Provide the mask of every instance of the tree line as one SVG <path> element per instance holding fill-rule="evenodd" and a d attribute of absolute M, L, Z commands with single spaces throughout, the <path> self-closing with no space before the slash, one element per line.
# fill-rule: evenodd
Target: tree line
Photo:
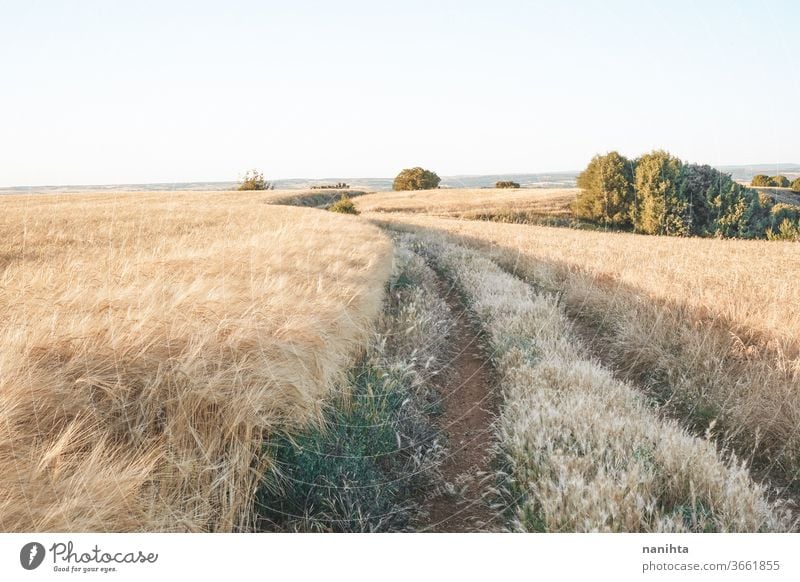
<path fill-rule="evenodd" d="M 663 150 L 656 150 L 634 159 L 629 159 L 615 151 L 595 156 L 576 180 L 581 191 L 573 204 L 573 211 L 578 218 L 609 227 L 632 230 L 639 233 L 674 236 L 711 236 L 734 238 L 800 239 L 800 207 L 776 202 L 772 196 L 738 184 L 730 176 L 707 165 L 689 164 Z"/>
<path fill-rule="evenodd" d="M 763 174 L 758 174 L 752 178 L 751 186 L 756 187 L 766 187 L 789 188 L 794 192 L 800 193 L 800 177 L 791 182 L 785 175 L 768 176 Z"/>

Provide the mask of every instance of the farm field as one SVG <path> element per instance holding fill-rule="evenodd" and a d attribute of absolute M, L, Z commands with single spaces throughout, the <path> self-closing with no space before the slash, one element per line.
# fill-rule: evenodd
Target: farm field
<path fill-rule="evenodd" d="M 425 233 L 440 232 L 469 247 L 479 249 L 499 265 L 556 297 L 595 354 L 622 378 L 634 383 L 698 433 L 708 432 L 790 488 L 796 488 L 800 442 L 800 353 L 798 312 L 790 307 L 800 301 L 800 288 L 795 281 L 800 265 L 795 243 L 657 237 L 447 219 L 399 213 L 389 217 L 376 213 L 372 219 L 391 228 Z"/>
<path fill-rule="evenodd" d="M 745 531 L 796 531 L 800 461 L 800 314 L 789 307 L 800 302 L 796 243 L 660 237 L 496 222 L 497 211 L 564 217 L 574 189 L 481 190 L 370 193 L 352 198 L 361 216 L 344 216 L 323 210 L 339 193 L 311 191 L 165 192 L 5 196 L 0 199 L 0 347 L 0 492 L 0 528 L 4 531 Z"/>
<path fill-rule="evenodd" d="M 320 402 L 361 349 L 378 314 L 392 262 L 390 240 L 371 225 L 310 209 L 271 206 L 262 202 L 280 194 L 170 193 L 3 197 L 0 201 L 0 416 L 0 530 L 9 531 L 238 531 L 251 527 L 254 489 L 271 462 L 262 452 L 264 439 L 276 432 L 320 421 Z"/>
<path fill-rule="evenodd" d="M 357 202 L 357 206 L 361 212 L 399 212 L 422 213 L 434 216 L 453 216 L 469 218 L 477 218 L 483 214 L 492 215 L 505 211 L 523 212 L 539 216 L 565 217 L 569 214 L 568 205 L 574 200 L 578 190 L 574 188 L 496 189 L 486 188 L 484 189 L 452 189 L 374 193 L 361 197 Z"/>

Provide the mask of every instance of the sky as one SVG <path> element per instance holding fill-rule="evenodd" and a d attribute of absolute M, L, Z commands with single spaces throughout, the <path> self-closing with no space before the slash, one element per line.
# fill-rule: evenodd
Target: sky
<path fill-rule="evenodd" d="M 661 147 L 688 161 L 718 165 L 800 162 L 800 3 L 795 0 L 735 2 L 561 1 L 331 1 L 0 0 L 0 186 L 133 183 L 238 180 L 248 168 L 260 169 L 267 178 L 391 177 L 404 167 L 420 165 L 443 175 L 543 172 L 581 169 L 594 154 L 615 150 L 631 157 Z"/>

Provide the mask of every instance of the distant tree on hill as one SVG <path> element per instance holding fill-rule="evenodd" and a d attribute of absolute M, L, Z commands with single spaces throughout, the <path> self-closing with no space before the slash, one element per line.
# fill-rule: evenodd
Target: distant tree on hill
<path fill-rule="evenodd" d="M 512 181 L 497 181 L 495 185 L 496 188 L 506 189 L 508 188 L 515 189 L 520 188 L 520 184 L 516 182 Z"/>
<path fill-rule="evenodd" d="M 765 187 L 769 186 L 769 180 L 770 180 L 769 176 L 762 174 L 758 174 L 753 177 L 751 181 L 751 186 L 756 187 Z"/>
<path fill-rule="evenodd" d="M 775 187 L 780 187 L 782 188 L 789 187 L 790 181 L 785 176 L 781 175 L 776 175 L 778 176 L 773 176 L 769 178 L 768 186 Z"/>
<path fill-rule="evenodd" d="M 793 181 L 790 186 L 792 191 L 798 193 L 800 193 L 800 177 L 799 177 Z"/>
<path fill-rule="evenodd" d="M 434 172 L 418 167 L 402 170 L 395 178 L 393 184 L 393 191 L 434 189 L 438 187 L 440 182 L 439 176 Z"/>
<path fill-rule="evenodd" d="M 614 150 L 608 154 L 595 156 L 584 171 L 577 177 L 577 184 L 582 190 L 573 205 L 573 210 L 579 218 L 600 222 L 607 225 L 621 227 L 630 225 L 632 218 L 632 206 L 634 199 L 633 176 L 635 164 Z"/>
<path fill-rule="evenodd" d="M 273 184 L 265 180 L 264 175 L 256 170 L 249 170 L 245 175 L 238 188 L 239 191 L 258 190 L 271 190 L 275 187 Z"/>

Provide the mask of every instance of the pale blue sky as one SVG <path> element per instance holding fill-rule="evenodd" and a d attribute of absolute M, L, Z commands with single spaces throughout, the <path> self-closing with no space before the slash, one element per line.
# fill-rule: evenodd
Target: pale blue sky
<path fill-rule="evenodd" d="M 581 169 L 593 154 L 615 148 L 630 156 L 661 146 L 688 160 L 716 164 L 800 162 L 800 4 L 794 0 L 738 2 L 649 2 L 423 1 L 381 2 L 100 0 L 0 1 L 0 186 L 178 181 L 235 180 L 248 168 L 260 168 L 269 178 L 393 176 L 403 166 L 422 165 L 445 175 Z"/>

